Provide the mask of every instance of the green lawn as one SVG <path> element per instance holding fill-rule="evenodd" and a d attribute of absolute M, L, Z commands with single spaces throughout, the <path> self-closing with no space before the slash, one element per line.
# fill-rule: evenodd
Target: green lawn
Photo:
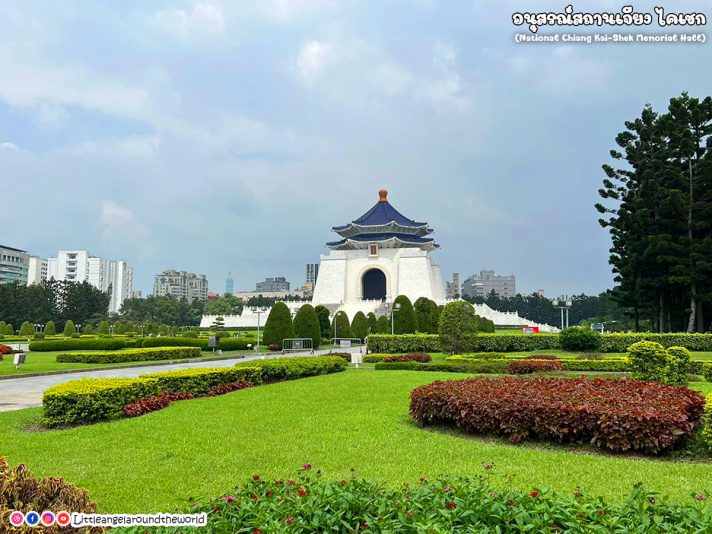
<path fill-rule="evenodd" d="M 41 352 L 30 352 L 26 353 L 26 363 L 20 366 L 20 370 L 16 370 L 13 362 L 14 354 L 5 355 L 3 361 L 0 361 L 0 376 L 19 376 L 34 373 L 39 373 L 68 370 L 92 370 L 110 367 L 123 366 L 133 366 L 148 365 L 177 360 L 162 360 L 105 364 L 69 363 L 56 363 L 56 355 L 68 352 L 86 352 L 79 350 L 73 350 L 71 351 Z M 245 350 L 237 351 L 225 351 L 222 356 L 229 356 L 238 357 L 253 353 L 255 351 Z M 203 352 L 201 358 L 209 358 L 215 356 L 210 352 Z M 200 358 L 193 359 L 181 359 L 180 362 L 199 361 Z"/>
<path fill-rule="evenodd" d="M 351 370 L 343 373 L 257 387 L 218 397 L 178 402 L 166 409 L 142 417 L 60 431 L 26 432 L 41 413 L 39 409 L 0 414 L 0 443 L 11 464 L 25 463 L 40 476 L 57 475 L 88 489 L 104 512 L 146 512 L 169 511 L 184 504 L 189 496 L 219 496 L 256 473 L 271 477 L 290 477 L 303 462 L 312 463 L 332 479 L 344 478 L 354 466 L 359 474 L 394 483 L 442 473 L 456 475 L 483 473 L 483 463 L 494 463 L 493 476 L 504 485 L 511 475 L 513 486 L 523 489 L 544 485 L 568 492 L 579 486 L 588 492 L 616 499 L 624 498 L 636 481 L 676 497 L 686 497 L 694 490 L 712 491 L 712 463 L 609 455 L 585 447 L 569 448 L 541 444 L 513 445 L 498 439 L 480 438 L 442 429 L 420 429 L 408 417 L 408 394 L 414 387 L 439 379 L 453 379 L 465 376 L 451 373 L 382 372 Z"/>

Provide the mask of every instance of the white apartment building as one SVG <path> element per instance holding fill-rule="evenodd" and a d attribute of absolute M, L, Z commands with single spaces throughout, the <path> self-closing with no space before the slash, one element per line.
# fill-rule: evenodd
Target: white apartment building
<path fill-rule="evenodd" d="M 133 269 L 123 260 L 109 260 L 91 255 L 88 251 L 59 251 L 56 258 L 48 258 L 47 263 L 47 279 L 53 278 L 62 281 L 87 282 L 103 291 L 108 291 L 111 287 L 109 313 L 118 313 L 125 299 L 131 298 L 133 290 Z"/>
<path fill-rule="evenodd" d="M 48 268 L 48 260 L 34 256 L 30 256 L 28 263 L 28 276 L 27 285 L 39 284 L 43 281 L 47 280 Z"/>
<path fill-rule="evenodd" d="M 196 300 L 207 300 L 208 290 L 208 283 L 206 275 L 168 269 L 161 273 L 154 276 L 154 283 L 153 296 L 171 296 L 177 299 L 185 299 L 189 302 Z"/>

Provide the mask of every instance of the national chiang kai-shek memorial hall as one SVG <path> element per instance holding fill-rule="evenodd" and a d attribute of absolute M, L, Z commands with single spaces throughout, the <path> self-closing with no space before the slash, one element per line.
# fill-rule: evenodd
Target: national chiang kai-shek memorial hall
<path fill-rule="evenodd" d="M 321 255 L 319 271 L 311 304 L 326 306 L 333 315 L 338 311 L 345 311 L 350 321 L 359 310 L 366 314 L 373 312 L 377 316 L 389 314 L 392 302 L 399 295 L 406 295 L 412 302 L 424 296 L 441 305 L 447 302 L 440 267 L 432 258 L 432 253 L 439 248 L 432 236 L 433 231 L 426 222 L 417 222 L 401 214 L 388 200 L 388 190 L 381 189 L 377 203 L 365 213 L 349 223 L 331 228 L 341 239 L 326 243 L 330 253 Z M 475 304 L 476 313 L 493 321 L 496 326 L 515 328 L 526 326 L 538 326 L 542 332 L 557 330 L 549 325 L 542 325 L 520 317 L 514 312 L 498 312 L 483 304 Z M 225 327 L 249 328 L 257 326 L 258 316 L 255 310 L 245 307 L 241 315 L 224 316 Z M 214 316 L 204 315 L 200 327 L 209 327 L 214 320 Z M 298 309 L 304 302 L 286 301 L 289 309 Z M 266 318 L 265 311 L 260 311 L 263 325 Z"/>

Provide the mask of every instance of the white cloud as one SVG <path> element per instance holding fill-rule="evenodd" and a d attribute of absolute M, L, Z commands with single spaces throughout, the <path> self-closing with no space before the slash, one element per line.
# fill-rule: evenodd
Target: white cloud
<path fill-rule="evenodd" d="M 336 4 L 333 0 L 257 0 L 257 6 L 261 13 L 268 17 L 281 23 L 285 23 L 299 17 L 316 15 Z"/>
<path fill-rule="evenodd" d="M 140 221 L 133 211 L 112 201 L 104 201 L 103 203 L 100 221 L 103 228 L 103 235 L 104 239 L 111 242 L 134 250 L 138 249 L 141 255 L 146 252 L 150 251 L 150 231 L 147 225 Z"/>
<path fill-rule="evenodd" d="M 151 156 L 159 150 L 160 144 L 160 138 L 157 136 L 149 136 L 133 135 L 135 136 L 118 137 L 105 139 L 94 141 L 88 141 L 65 147 L 56 152 L 79 156 L 98 155 L 110 158 L 143 158 Z"/>
<path fill-rule="evenodd" d="M 297 67 L 303 79 L 308 83 L 312 83 L 324 69 L 326 67 L 335 60 L 335 46 L 331 43 L 316 41 L 310 41 L 301 48 L 297 60 Z"/>
<path fill-rule="evenodd" d="M 440 77 L 422 81 L 418 93 L 420 98 L 429 102 L 438 108 L 445 109 L 451 109 L 459 111 L 466 111 L 472 108 L 472 101 L 464 86 L 460 74 L 456 71 L 457 56 L 453 45 L 436 42 L 432 49 L 432 58 L 433 62 L 440 72 Z"/>
<path fill-rule="evenodd" d="M 187 36 L 197 34 L 222 34 L 225 30 L 225 23 L 222 11 L 219 7 L 209 3 L 197 2 L 190 11 L 179 9 L 169 9 L 156 12 L 151 18 L 153 22 L 166 30 L 173 32 L 182 36 Z"/>
<path fill-rule="evenodd" d="M 373 72 L 371 78 L 372 84 L 383 93 L 389 96 L 395 96 L 401 94 L 411 86 L 414 78 L 412 74 L 392 64 L 387 63 L 379 65 Z"/>
<path fill-rule="evenodd" d="M 1 143 L 0 144 L 0 151 L 7 151 L 18 152 L 19 150 L 17 146 L 13 143 L 9 142 L 3 142 Z"/>

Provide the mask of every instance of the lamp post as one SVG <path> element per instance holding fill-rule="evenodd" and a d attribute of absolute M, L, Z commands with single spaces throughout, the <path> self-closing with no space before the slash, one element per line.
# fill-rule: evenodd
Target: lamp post
<path fill-rule="evenodd" d="M 115 326 L 116 325 L 112 324 L 110 326 L 109 324 L 110 334 L 113 335 Z"/>
<path fill-rule="evenodd" d="M 81 335 L 81 331 L 80 330 L 83 325 L 79 324 L 76 324 L 75 326 L 77 335 L 78 334 Z"/>
<path fill-rule="evenodd" d="M 565 299 L 560 300 L 556 299 L 552 300 L 553 307 L 560 309 L 561 317 L 561 329 L 568 328 L 569 326 L 569 310 L 572 306 L 572 300 L 563 298 Z M 564 320 L 564 310 L 566 310 L 565 317 L 565 323 Z"/>
<path fill-rule="evenodd" d="M 260 329 L 261 325 L 260 322 L 261 314 L 265 311 L 263 308 L 259 307 L 252 307 L 251 310 L 255 313 L 256 313 L 258 317 L 257 328 L 257 341 L 256 352 L 259 353 L 261 352 L 260 345 Z"/>
<path fill-rule="evenodd" d="M 391 307 L 391 323 L 392 335 L 394 335 L 394 314 L 398 312 L 400 310 L 401 304 L 399 303 L 394 303 Z"/>

